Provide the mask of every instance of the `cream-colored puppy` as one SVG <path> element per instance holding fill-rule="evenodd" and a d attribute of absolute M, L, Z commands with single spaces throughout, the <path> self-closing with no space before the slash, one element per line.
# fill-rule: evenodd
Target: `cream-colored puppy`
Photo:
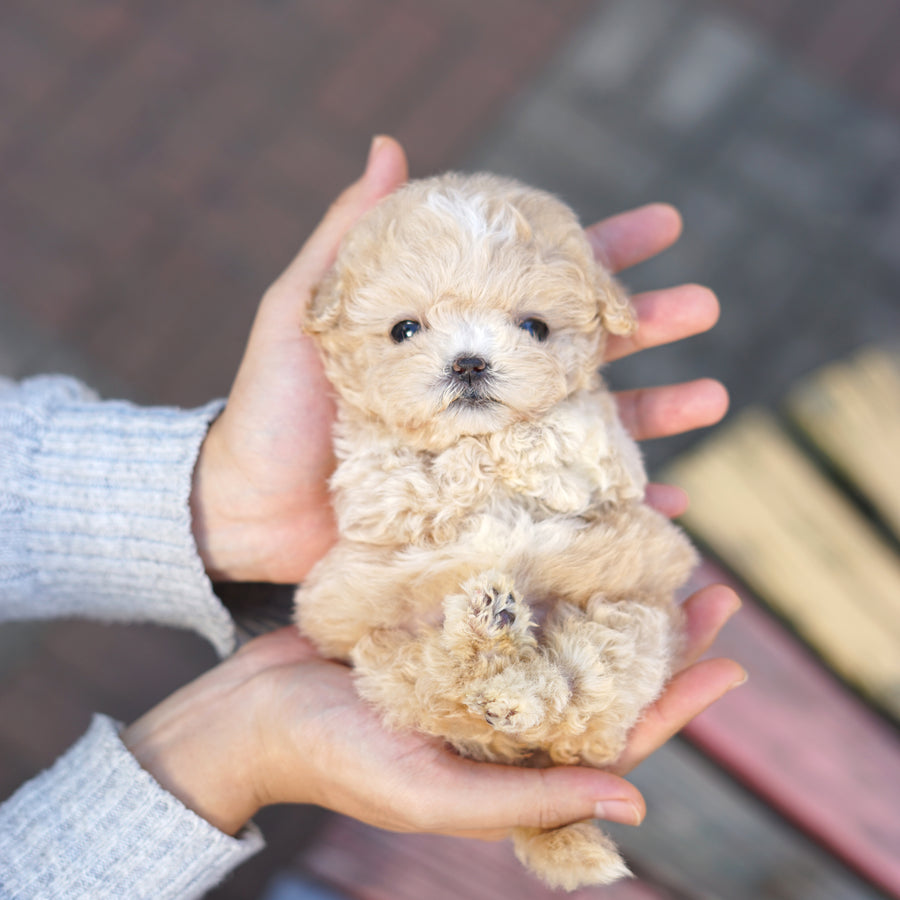
<path fill-rule="evenodd" d="M 598 376 L 607 333 L 626 334 L 635 328 L 629 300 L 596 261 L 573 211 L 546 193 L 495 176 L 451 174 L 409 184 L 381 203 L 352 230 L 308 311 L 307 330 L 318 339 L 338 400 L 333 491 L 341 538 L 296 595 L 298 625 L 326 654 L 354 662 L 359 691 L 380 709 L 389 725 L 441 736 L 467 757 L 542 766 L 562 762 L 602 766 L 616 759 L 641 711 L 658 696 L 670 673 L 680 631 L 673 593 L 687 578 L 696 557 L 680 530 L 643 503 L 645 477 L 638 451 L 618 420 L 615 403 Z M 628 872 L 612 842 L 591 822 L 551 830 L 518 829 L 513 838 L 519 858 L 554 887 L 610 882 Z"/>

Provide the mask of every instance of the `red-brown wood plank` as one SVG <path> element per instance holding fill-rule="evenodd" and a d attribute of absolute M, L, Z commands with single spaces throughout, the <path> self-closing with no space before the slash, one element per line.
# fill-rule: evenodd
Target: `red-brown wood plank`
<path fill-rule="evenodd" d="M 564 894 L 546 888 L 517 863 L 509 842 L 490 843 L 429 835 L 408 835 L 385 832 L 342 817 L 335 817 L 298 862 L 305 871 L 358 900 L 497 900 L 504 897 L 519 900 L 553 900 L 562 896 L 578 900 L 670 900 L 671 895 L 641 880 L 626 880 L 604 888 L 587 888 Z"/>
<path fill-rule="evenodd" d="M 749 682 L 696 719 L 687 730 L 688 738 L 786 817 L 866 879 L 894 897 L 900 898 L 900 734 L 839 682 L 743 589 L 735 585 L 745 605 L 723 632 L 715 649 L 716 655 L 728 655 L 740 661 L 750 672 Z M 694 586 L 730 579 L 712 563 L 703 564 Z"/>

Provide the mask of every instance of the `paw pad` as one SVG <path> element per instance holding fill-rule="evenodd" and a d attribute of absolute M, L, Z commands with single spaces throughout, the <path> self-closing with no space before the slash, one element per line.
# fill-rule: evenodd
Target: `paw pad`
<path fill-rule="evenodd" d="M 534 727 L 541 723 L 546 714 L 546 709 L 542 701 L 537 696 L 503 697 L 490 697 L 483 694 L 469 706 L 475 711 L 479 711 L 490 726 L 499 731 L 514 734 Z"/>
<path fill-rule="evenodd" d="M 471 593 L 471 608 L 472 614 L 482 628 L 491 631 L 495 631 L 508 628 L 515 624 L 520 601 L 514 591 L 504 589 L 494 585 L 477 586 Z"/>

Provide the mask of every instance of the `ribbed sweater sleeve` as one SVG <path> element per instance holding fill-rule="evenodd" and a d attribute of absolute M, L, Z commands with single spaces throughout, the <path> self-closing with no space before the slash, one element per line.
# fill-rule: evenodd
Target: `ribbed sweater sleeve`
<path fill-rule="evenodd" d="M 117 723 L 98 715 L 85 735 L 49 769 L 25 784 L 0 807 L 0 899 L 5 900 L 185 900 L 200 897 L 263 845 L 262 838 L 252 824 L 235 837 L 223 834 L 163 790 L 129 753 L 119 738 Z"/>
<path fill-rule="evenodd" d="M 16 384 L 0 380 L 0 620 L 77 616 L 131 622 L 146 621 L 192 629 L 207 638 L 221 655 L 227 654 L 234 646 L 234 626 L 206 576 L 192 536 L 189 502 L 193 470 L 201 442 L 222 404 L 213 403 L 196 410 L 139 407 L 123 401 L 101 401 L 80 383 L 66 377 L 44 376 Z"/>

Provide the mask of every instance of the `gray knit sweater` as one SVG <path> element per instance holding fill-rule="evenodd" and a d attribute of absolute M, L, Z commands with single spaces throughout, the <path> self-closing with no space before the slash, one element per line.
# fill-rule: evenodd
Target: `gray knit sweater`
<path fill-rule="evenodd" d="M 78 616 L 130 622 L 149 621 L 193 629 L 208 639 L 221 655 L 234 648 L 234 624 L 214 594 L 192 538 L 189 503 L 192 475 L 200 444 L 221 402 L 192 411 L 163 408 L 140 408 L 124 402 L 101 402 L 86 388 L 68 377 L 43 377 L 16 384 L 0 379 L 0 620 Z M 120 900 L 199 897 L 263 845 L 260 835 L 251 825 L 235 838 L 223 834 L 167 793 L 142 769 L 120 741 L 116 722 L 98 715 L 80 741 L 54 764 L 0 805 L 0 898 Z"/>

